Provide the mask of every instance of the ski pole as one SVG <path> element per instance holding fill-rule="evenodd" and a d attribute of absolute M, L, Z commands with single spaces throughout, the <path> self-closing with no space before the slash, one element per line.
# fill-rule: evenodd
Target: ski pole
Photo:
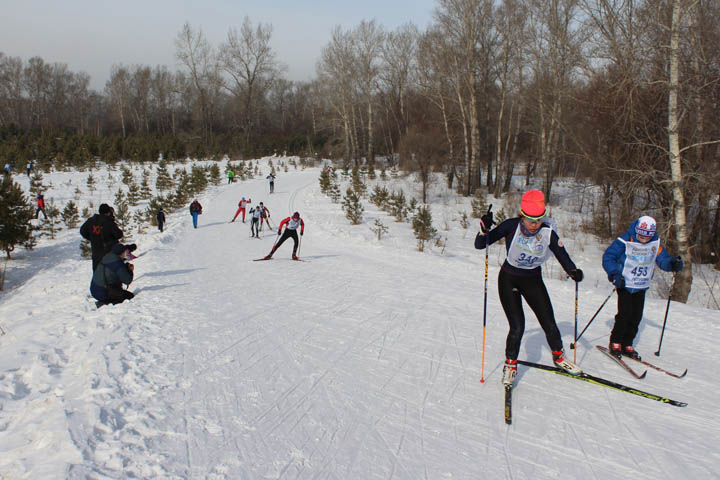
<path fill-rule="evenodd" d="M 574 332 L 574 340 L 573 344 L 577 342 L 577 335 L 578 313 L 578 288 L 579 282 L 575 281 L 575 297 Z M 574 358 L 573 362 L 577 364 L 577 349 L 573 349 L 574 351 Z"/>
<path fill-rule="evenodd" d="M 300 249 L 302 244 L 302 235 L 299 236 L 298 244 L 298 248 L 296 254 L 299 258 Z"/>
<path fill-rule="evenodd" d="M 484 295 L 483 318 L 483 326 L 482 349 L 481 379 L 481 383 L 484 383 L 484 366 L 486 335 L 487 300 L 488 271 L 489 257 L 489 246 L 487 242 L 487 230 L 485 233 L 486 236 L 485 241 L 485 256 L 484 279 Z M 489 214 L 492 208 L 492 203 L 487 210 Z"/>
<path fill-rule="evenodd" d="M 617 290 L 614 288 L 607 297 L 583 329 L 580 334 L 575 337 L 575 342 L 570 344 L 570 349 L 575 349 L 577 341 L 579 340 L 593 321 L 597 316 L 613 294 Z"/>
<path fill-rule="evenodd" d="M 668 297 L 665 314 L 662 328 L 661 333 L 658 349 L 655 353 L 654 351 L 655 356 L 660 356 L 660 352 L 667 320 L 669 309 L 670 304 L 672 296 L 672 295 L 671 291 L 668 296 Z M 673 275 L 673 283 L 674 285 L 674 281 L 675 275 Z"/>

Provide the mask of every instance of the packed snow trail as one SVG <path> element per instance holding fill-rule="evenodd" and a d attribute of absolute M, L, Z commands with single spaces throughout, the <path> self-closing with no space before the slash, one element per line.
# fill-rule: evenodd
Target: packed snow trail
<path fill-rule="evenodd" d="M 720 458 L 714 447 L 719 426 L 715 405 L 718 380 L 716 342 L 718 327 L 703 310 L 675 304 L 662 361 L 669 367 L 691 367 L 684 380 L 650 372 L 645 380 L 634 380 L 591 346 L 606 339 L 612 313 L 606 312 L 579 343 L 578 361 L 590 373 L 689 402 L 684 410 L 520 366 L 513 396 L 513 425 L 504 425 L 501 375 L 507 326 L 496 292 L 497 267 L 492 267 L 489 283 L 485 383 L 480 383 L 482 327 L 482 253 L 472 249 L 472 239 L 456 243 L 452 254 L 420 253 L 397 241 L 406 226 L 391 225 L 396 234 L 381 242 L 369 241 L 343 218 L 341 210 L 317 192 L 317 168 L 279 175 L 272 196 L 264 179 L 219 186 L 199 198 L 204 209 L 194 230 L 187 209 L 169 216 L 167 231 L 148 234 L 139 245 L 133 301 L 96 310 L 88 297 L 89 261 L 65 260 L 46 273 L 45 279 L 34 277 L 3 306 L 3 313 L 26 314 L 25 324 L 13 319 L 11 334 L 1 340 L 0 472 L 11 478 L 221 478 L 332 479 L 547 478 L 646 479 L 717 478 Z M 291 262 L 292 241 L 285 242 L 270 262 L 252 262 L 268 253 L 278 232 L 265 230 L 260 240 L 250 238 L 249 221 L 229 223 L 241 196 L 267 204 L 275 229 L 283 217 L 299 210 L 306 224 L 300 256 L 309 262 Z M 572 282 L 551 279 L 547 282 L 568 353 L 574 311 Z M 526 308 L 527 325 L 520 358 L 550 364 L 550 353 L 536 320 Z M 639 350 L 648 356 L 664 307 L 663 302 L 648 302 Z M 608 294 L 581 289 L 581 302 L 589 312 Z"/>

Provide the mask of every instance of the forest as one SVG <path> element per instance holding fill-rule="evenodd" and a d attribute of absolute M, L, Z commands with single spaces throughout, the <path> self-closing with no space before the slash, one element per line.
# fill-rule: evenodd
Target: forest
<path fill-rule="evenodd" d="M 510 190 L 510 177 L 523 176 L 528 184 L 537 181 L 551 203 L 554 180 L 569 177 L 581 188 L 597 190 L 584 214 L 583 227 L 602 238 L 613 238 L 641 213 L 655 216 L 669 248 L 695 263 L 717 263 L 720 246 L 720 117 L 716 114 L 720 97 L 720 4 L 714 0 L 437 0 L 432 23 L 422 30 L 410 23 L 388 31 L 379 20 L 363 20 L 351 28 L 334 27 L 316 63 L 316 77 L 307 83 L 287 80 L 286 69 L 272 48 L 272 24 L 253 23 L 247 16 L 219 45 L 210 44 L 203 30 L 188 23 L 179 27 L 175 41 L 175 71 L 164 65 L 114 65 L 102 92 L 91 89 L 89 75 L 37 57 L 22 59 L 0 51 L 0 160 L 20 172 L 31 159 L 39 170 L 74 168 L 90 169 L 98 162 L 157 163 L 159 156 L 171 160 L 190 158 L 243 160 L 274 153 L 326 158 L 341 166 L 374 165 L 376 161 L 390 162 L 426 181 L 431 172 L 442 172 L 449 186 L 469 197 L 480 191 L 499 197 Z M 686 300 L 693 276 L 689 267 L 677 275 L 672 297 Z"/>

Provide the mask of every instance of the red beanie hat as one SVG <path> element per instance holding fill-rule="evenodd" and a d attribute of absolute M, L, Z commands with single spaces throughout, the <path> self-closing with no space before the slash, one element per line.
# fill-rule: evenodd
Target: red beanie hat
<path fill-rule="evenodd" d="M 546 211 L 544 194 L 538 190 L 530 190 L 522 196 L 521 205 L 521 212 L 523 216 L 536 220 L 545 216 Z"/>

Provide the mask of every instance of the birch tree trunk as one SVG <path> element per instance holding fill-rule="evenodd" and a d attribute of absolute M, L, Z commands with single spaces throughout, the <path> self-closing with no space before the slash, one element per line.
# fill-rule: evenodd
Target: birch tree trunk
<path fill-rule="evenodd" d="M 692 280 L 691 258 L 687 233 L 686 207 L 683 189 L 682 162 L 679 141 L 680 118 L 678 109 L 679 77 L 680 34 L 681 10 L 680 0 L 673 0 L 670 49 L 669 68 L 668 124 L 669 155 L 672 183 L 674 229 L 679 255 L 685 259 L 686 266 L 683 270 L 675 275 L 675 280 L 672 289 L 672 296 L 674 300 L 686 303 L 690 292 Z"/>

